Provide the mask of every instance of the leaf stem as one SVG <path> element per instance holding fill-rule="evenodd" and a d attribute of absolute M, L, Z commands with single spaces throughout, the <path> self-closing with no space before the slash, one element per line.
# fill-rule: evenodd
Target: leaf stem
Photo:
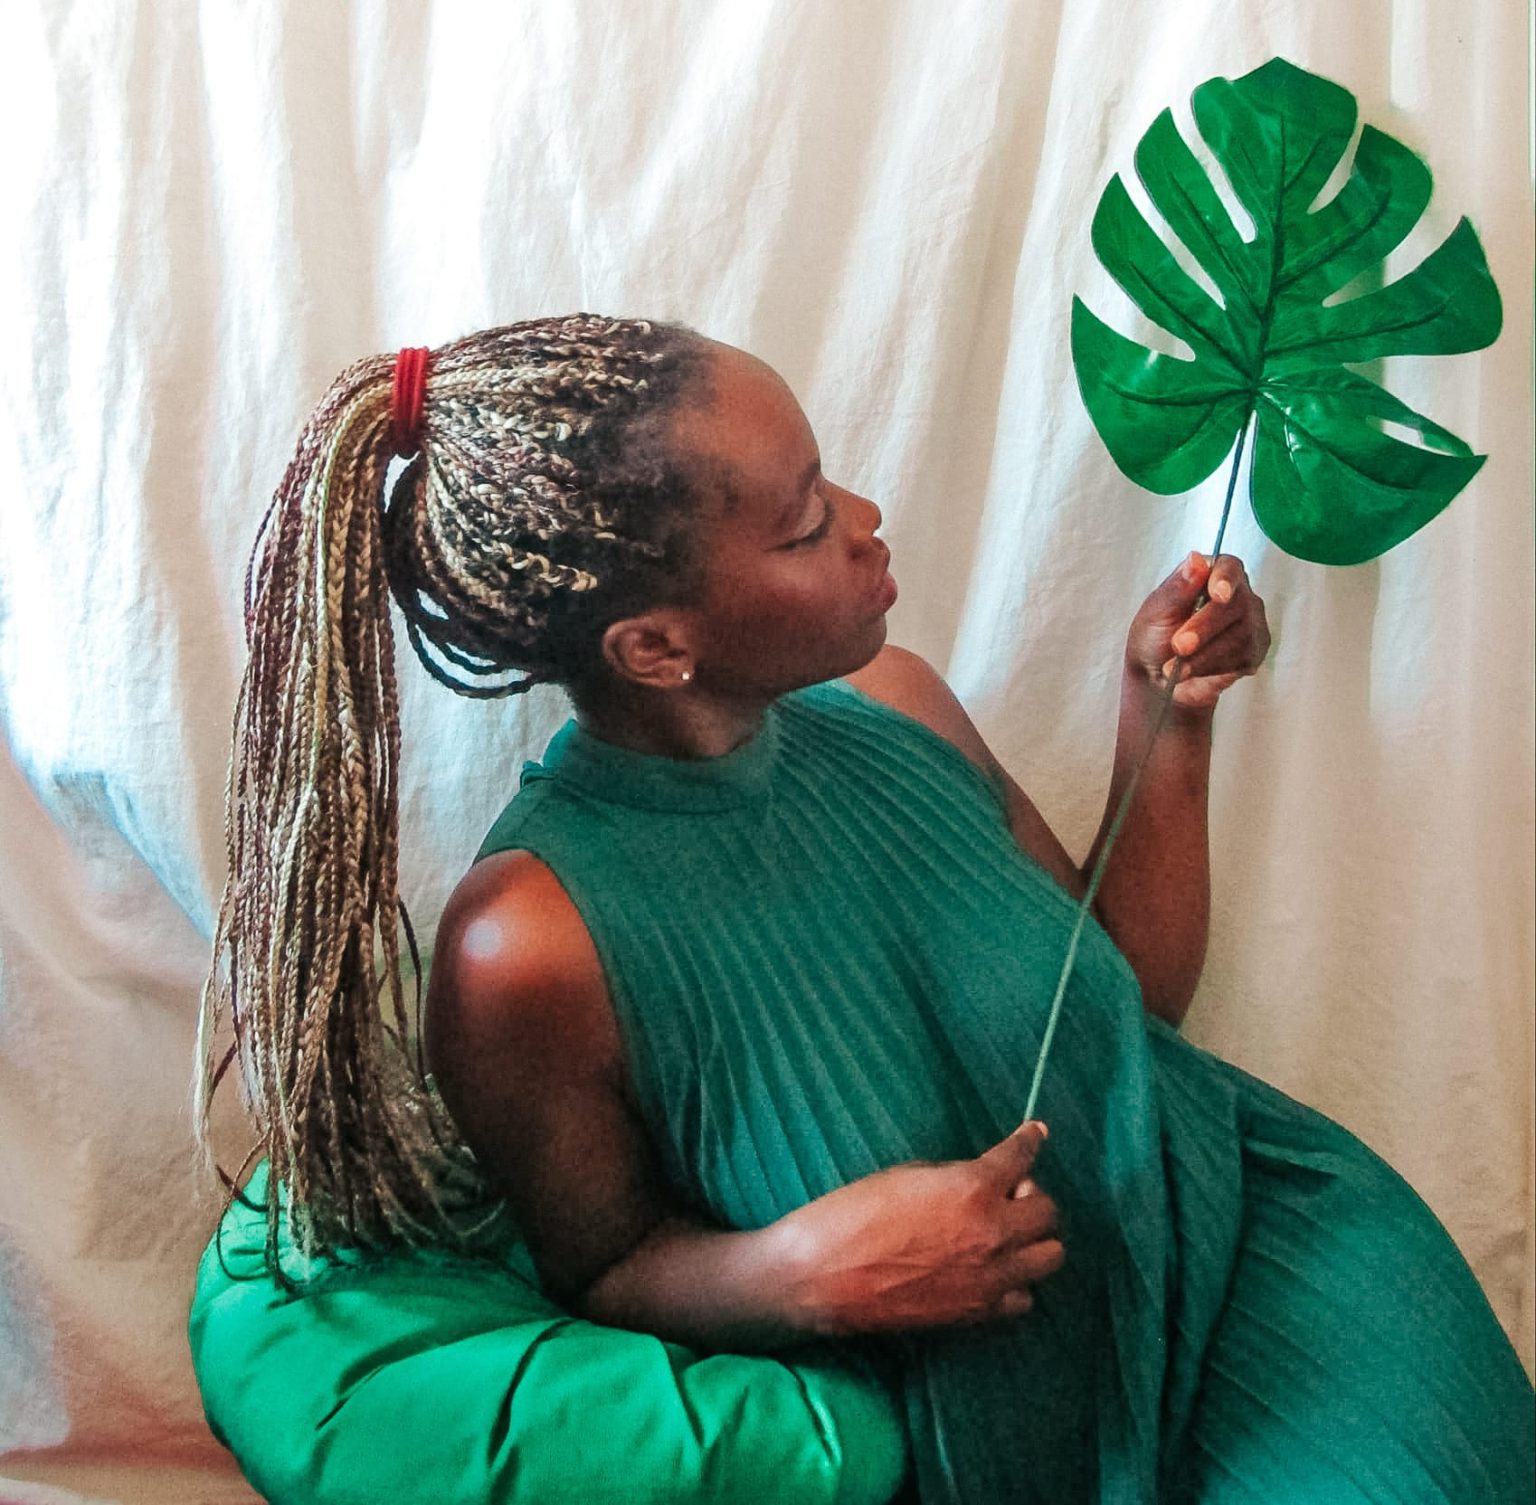
<path fill-rule="evenodd" d="M 1111 853 L 1130 808 L 1152 750 L 1172 707 L 1174 694 L 1186 659 L 1182 654 L 1175 659 L 1151 733 L 1121 797 L 1083 895 L 1078 905 L 1066 953 L 1050 1008 L 1023 1115 L 1026 1122 L 1034 1117 L 1045 1071 L 1088 912 L 1098 892 Z M 1238 438 L 1229 475 L 1225 499 L 1211 556 L 1213 562 L 1220 552 L 1228 522 L 1246 440 L 1254 419 L 1251 413 Z M 1208 599 L 1203 589 L 1194 607 L 1197 609 Z"/>

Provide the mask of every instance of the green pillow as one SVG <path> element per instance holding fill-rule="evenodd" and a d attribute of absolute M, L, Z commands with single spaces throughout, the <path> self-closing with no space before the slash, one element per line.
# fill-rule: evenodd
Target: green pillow
<path fill-rule="evenodd" d="M 672 1343 L 575 1319 L 540 1293 L 525 1247 L 514 1245 L 504 1268 L 433 1252 L 337 1266 L 297 1295 L 285 1292 L 263 1266 L 264 1215 L 235 1201 L 201 1259 L 189 1326 L 193 1361 L 210 1425 L 271 1505 L 368 1505 L 406 1497 L 442 1505 L 643 1505 L 647 1502 L 749 1502 L 761 1500 L 880 1505 L 897 1491 L 906 1468 L 906 1445 L 896 1400 L 870 1369 L 848 1353 L 806 1348 L 787 1358 L 696 1354 Z M 246 1188 L 252 1202 L 264 1201 L 265 1164 Z"/>

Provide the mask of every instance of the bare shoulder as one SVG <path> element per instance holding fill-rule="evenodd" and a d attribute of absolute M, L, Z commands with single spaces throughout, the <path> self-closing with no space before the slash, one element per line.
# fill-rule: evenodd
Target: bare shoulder
<path fill-rule="evenodd" d="M 567 1043 L 583 1047 L 569 1062 L 569 1069 L 596 1069 L 617 1059 L 618 1040 L 600 961 L 579 912 L 549 867 L 529 852 L 498 852 L 476 864 L 459 883 L 446 907 L 437 933 L 427 1011 L 428 1047 L 434 1069 L 454 1064 L 439 1057 L 461 1048 L 480 1049 L 494 1040 L 524 1049 Z"/>
<path fill-rule="evenodd" d="M 910 650 L 887 644 L 865 668 L 847 677 L 849 682 L 864 693 L 908 715 L 953 744 L 991 778 L 997 778 L 1003 771 L 958 698 L 942 677 L 926 660 Z"/>
<path fill-rule="evenodd" d="M 429 987 L 425 1022 L 427 1056 L 444 1101 L 488 1177 L 510 1201 L 546 1286 L 557 1298 L 577 1306 L 593 1280 L 636 1245 L 671 1208 L 636 1110 L 622 1044 L 600 959 L 578 910 L 548 866 L 527 852 L 506 852 L 484 859 L 460 882 L 443 914 Z"/>

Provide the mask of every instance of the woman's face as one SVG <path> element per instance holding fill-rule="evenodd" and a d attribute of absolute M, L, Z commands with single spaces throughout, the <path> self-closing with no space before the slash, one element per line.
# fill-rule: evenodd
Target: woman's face
<path fill-rule="evenodd" d="M 721 478 L 721 498 L 704 529 L 704 591 L 689 613 L 695 654 L 694 680 L 700 690 L 768 697 L 853 672 L 873 658 L 885 641 L 887 612 L 897 596 L 886 544 L 874 535 L 882 520 L 878 506 L 830 482 L 821 472 L 819 451 L 808 421 L 787 386 L 767 365 L 729 346 L 714 346 L 710 400 L 679 415 L 673 434 L 684 450 L 701 462 L 700 475 Z"/>

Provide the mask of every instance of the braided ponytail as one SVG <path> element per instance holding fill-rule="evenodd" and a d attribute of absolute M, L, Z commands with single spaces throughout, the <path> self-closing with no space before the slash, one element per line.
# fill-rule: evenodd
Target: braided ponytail
<path fill-rule="evenodd" d="M 468 1247 L 491 1202 L 473 1162 L 412 1053 L 400 956 L 403 935 L 420 1001 L 419 956 L 398 888 L 399 704 L 389 606 L 391 587 L 416 653 L 435 678 L 472 697 L 514 694 L 541 680 L 567 680 L 590 669 L 605 625 L 627 609 L 688 587 L 693 486 L 666 445 L 664 418 L 695 389 L 705 368 L 704 341 L 685 329 L 580 315 L 489 331 L 448 345 L 431 358 L 415 456 L 382 506 L 391 449 L 393 362 L 384 356 L 361 360 L 340 376 L 310 419 L 259 531 L 246 581 L 247 668 L 237 700 L 225 815 L 229 863 L 199 1027 L 198 1126 L 206 1148 L 211 1095 L 231 1057 L 215 1066 L 212 1041 L 226 1010 L 273 1186 L 283 1184 L 289 1232 L 309 1257 L 430 1244 Z M 281 1203 L 268 1196 L 268 1264 L 277 1275 Z"/>

